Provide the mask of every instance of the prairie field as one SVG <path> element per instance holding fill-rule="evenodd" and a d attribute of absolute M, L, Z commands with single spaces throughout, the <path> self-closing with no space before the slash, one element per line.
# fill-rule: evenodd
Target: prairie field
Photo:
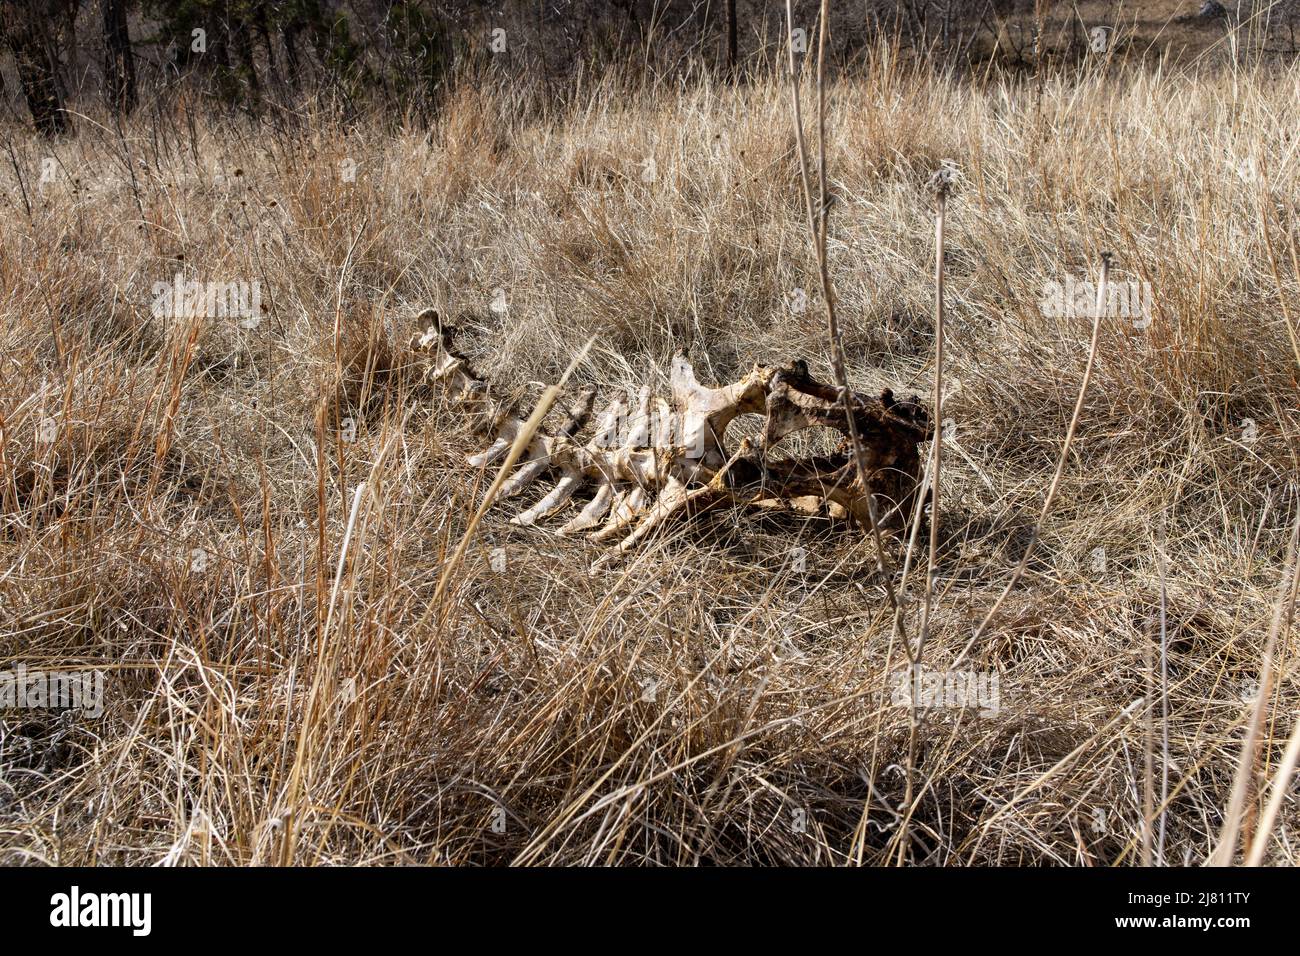
<path fill-rule="evenodd" d="M 10 118 L 0 120 L 0 659 L 5 666 L 104 672 L 103 713 L 0 711 L 0 862 L 15 864 L 1199 865 L 1218 852 L 1283 865 L 1300 855 L 1300 809 L 1286 750 L 1300 707 L 1295 599 L 1300 419 L 1300 65 L 1171 69 L 1140 65 L 972 75 L 921 67 L 886 44 L 824 84 L 827 249 L 850 386 L 931 400 L 936 386 L 935 170 L 954 170 L 945 212 L 941 472 L 918 534 L 883 541 L 908 638 L 926 614 L 925 668 L 980 676 L 981 706 L 916 708 L 896 699 L 907 659 L 869 533 L 845 520 L 727 507 L 661 529 L 618 560 L 593 569 L 604 548 L 583 536 L 509 524 L 543 488 L 474 516 L 496 472 L 465 463 L 487 440 L 421 367 L 412 340 L 426 307 L 453 321 L 472 366 L 528 412 L 580 355 L 563 392 L 594 386 L 603 400 L 648 384 L 666 392 L 672 354 L 681 349 L 707 384 L 734 382 L 755 364 L 804 359 L 818 381 L 833 381 L 820 270 L 809 230 L 787 76 L 773 69 L 735 82 L 627 83 L 615 73 L 576 75 L 563 96 L 492 77 L 454 86 L 431 121 L 375 112 L 342 116 L 323 103 L 259 115 L 219 109 L 183 90 L 155 96 L 124 119 L 87 104 L 75 135 L 51 139 Z M 253 317 L 169 314 L 155 304 L 175 282 L 246 283 L 260 296 Z M 1052 289 L 1093 289 L 1104 254 L 1135 308 L 1100 317 L 1050 304 Z M 801 82 L 807 152 L 817 164 L 817 86 L 810 62 Z M 929 528 L 935 527 L 932 595 L 925 585 Z"/>

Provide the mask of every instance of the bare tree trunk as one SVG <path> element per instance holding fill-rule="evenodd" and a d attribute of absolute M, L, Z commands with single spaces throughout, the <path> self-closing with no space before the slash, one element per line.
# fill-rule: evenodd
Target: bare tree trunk
<path fill-rule="evenodd" d="M 240 14 L 231 12 L 227 17 L 225 23 L 225 39 L 229 51 L 238 61 L 239 79 L 246 83 L 255 97 L 260 92 L 260 79 L 257 71 L 248 24 Z"/>
<path fill-rule="evenodd" d="M 291 87 L 297 87 L 300 67 L 300 60 L 297 45 L 297 40 L 302 28 L 300 20 L 294 19 L 285 24 L 282 30 L 282 35 L 286 72 L 286 80 Z"/>
<path fill-rule="evenodd" d="M 27 103 L 37 129 L 48 137 L 68 131 L 69 125 L 58 89 L 55 75 L 46 52 L 38 48 L 22 47 L 15 50 L 17 69 Z"/>
<path fill-rule="evenodd" d="M 70 125 L 58 86 L 54 46 L 43 26 L 42 17 L 48 17 L 48 10 L 43 11 L 30 0 L 0 0 L 0 45 L 8 46 L 14 54 L 17 74 L 36 129 L 48 137 L 68 131 Z"/>
<path fill-rule="evenodd" d="M 724 21 L 726 41 L 725 52 L 726 71 L 728 76 L 735 76 L 737 53 L 737 33 L 736 0 L 724 0 Z"/>
<path fill-rule="evenodd" d="M 282 83 L 277 65 L 273 38 L 271 34 L 266 15 L 265 5 L 257 4 L 254 10 L 254 26 L 266 50 L 268 71 L 273 85 L 277 87 L 282 86 Z"/>
<path fill-rule="evenodd" d="M 102 0 L 106 54 L 105 73 L 105 84 L 106 96 L 110 107 L 122 113 L 130 113 L 136 105 L 136 83 L 133 56 L 126 15 L 125 0 Z"/>

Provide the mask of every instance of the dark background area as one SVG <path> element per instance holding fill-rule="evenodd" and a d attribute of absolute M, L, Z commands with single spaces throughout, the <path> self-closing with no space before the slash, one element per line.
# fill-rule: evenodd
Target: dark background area
<path fill-rule="evenodd" d="M 731 80 L 783 63 L 786 5 L 778 0 L 452 0 L 0 0 L 0 77 L 5 112 L 54 136 L 69 129 L 77 112 L 130 113 L 147 95 L 192 88 L 235 109 L 255 111 L 301 103 L 306 95 L 350 111 L 368 108 L 429 117 L 454 83 L 498 75 L 537 81 L 547 97 L 563 98 L 575 79 L 617 74 L 623 81 L 660 82 L 705 74 Z M 1096 55 L 1187 60 L 1253 56 L 1294 57 L 1300 32 L 1300 0 L 1218 4 L 1201 0 L 1054 2 L 1046 0 L 837 0 L 830 4 L 829 70 L 851 69 L 879 42 L 959 71 L 997 66 L 1027 70 L 1072 67 Z M 817 0 L 793 3 L 794 20 L 811 50 L 816 39 Z"/>

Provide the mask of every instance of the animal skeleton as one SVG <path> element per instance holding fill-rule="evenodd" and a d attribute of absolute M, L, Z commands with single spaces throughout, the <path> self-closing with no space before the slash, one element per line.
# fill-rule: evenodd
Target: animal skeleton
<path fill-rule="evenodd" d="M 868 493 L 875 496 L 879 524 L 886 528 L 901 528 L 912 509 L 920 475 L 918 444 L 933 434 L 928 414 L 916 398 L 900 403 L 887 388 L 876 398 L 854 393 L 855 421 L 869 475 L 866 489 L 860 481 L 846 436 L 833 454 L 796 459 L 774 458 L 770 451 L 792 432 L 824 425 L 848 436 L 848 419 L 836 388 L 813 380 L 803 360 L 781 365 L 756 365 L 736 383 L 715 388 L 699 384 L 691 364 L 680 353 L 673 358 L 669 399 L 641 387 L 633 408 L 620 398 L 598 414 L 594 436 L 584 443 L 578 437 L 592 413 L 595 388 L 583 389 L 558 430 L 534 433 L 517 469 L 500 488 L 500 498 L 515 497 L 546 474 L 555 480 L 547 495 L 510 520 L 526 527 L 558 514 L 580 490 L 594 485 L 594 493 L 578 513 L 557 530 L 561 535 L 594 530 L 594 541 L 618 541 L 612 554 L 622 554 L 677 515 L 698 513 L 721 502 L 846 517 L 864 524 L 868 521 Z M 411 342 L 425 367 L 425 379 L 441 384 L 493 439 L 487 449 L 468 458 L 469 465 L 482 469 L 503 458 L 524 429 L 525 419 L 514 405 L 497 399 L 454 348 L 455 329 L 429 308 L 417 320 L 428 329 Z M 766 420 L 758 442 L 746 437 L 732 453 L 726 442 L 727 427 L 743 414 L 762 414 Z"/>

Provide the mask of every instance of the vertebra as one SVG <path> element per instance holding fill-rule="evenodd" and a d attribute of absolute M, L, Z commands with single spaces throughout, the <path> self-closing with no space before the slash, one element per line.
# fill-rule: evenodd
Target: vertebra
<path fill-rule="evenodd" d="M 876 398 L 853 392 L 854 416 L 868 474 L 864 488 L 848 446 L 848 419 L 836 387 L 814 381 L 801 359 L 784 365 L 756 365 L 736 383 L 715 388 L 700 384 L 688 359 L 678 353 L 672 363 L 670 395 L 667 400 L 642 387 L 631 412 L 623 401 L 614 401 L 598 415 L 594 436 L 584 443 L 578 438 L 592 413 L 595 388 L 582 390 L 561 426 L 552 433 L 537 431 L 499 496 L 514 498 L 543 478 L 553 483 L 543 497 L 511 520 L 526 527 L 558 515 L 580 491 L 591 495 L 580 510 L 557 530 L 561 535 L 594 530 L 595 541 L 617 541 L 612 554 L 624 553 L 670 519 L 722 502 L 842 516 L 867 524 L 869 494 L 874 496 L 881 526 L 897 530 L 912 511 L 920 474 L 919 444 L 933 435 L 928 413 L 916 398 L 899 403 L 887 388 Z M 441 383 L 491 438 L 488 448 L 468 458 L 470 466 L 484 468 L 503 458 L 523 430 L 525 419 L 513 405 L 501 402 L 454 349 L 455 330 L 429 308 L 417 320 L 429 328 L 411 343 L 425 365 L 425 379 Z M 822 425 L 846 436 L 832 455 L 777 460 L 769 453 L 778 442 L 794 432 Z M 731 453 L 726 442 L 727 427 L 742 414 L 765 415 L 765 426 L 758 442 L 746 439 Z"/>

